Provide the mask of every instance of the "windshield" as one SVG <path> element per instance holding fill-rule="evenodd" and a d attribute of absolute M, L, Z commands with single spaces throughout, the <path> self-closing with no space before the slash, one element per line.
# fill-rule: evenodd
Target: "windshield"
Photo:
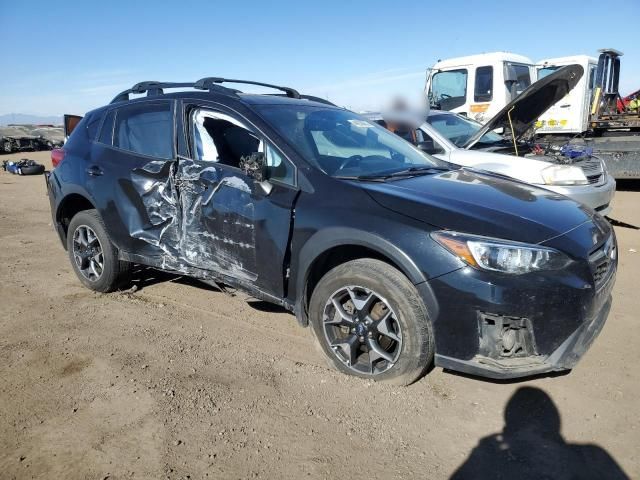
<path fill-rule="evenodd" d="M 483 126 L 479 123 L 460 115 L 450 114 L 438 114 L 428 116 L 427 121 L 432 127 L 454 144 L 459 147 L 463 147 L 471 137 L 475 135 Z M 492 131 L 488 131 L 480 140 L 478 144 L 489 145 L 505 141 L 502 136 Z"/>
<path fill-rule="evenodd" d="M 467 81 L 468 73 L 466 69 L 458 69 L 447 71 L 439 71 L 434 74 L 432 78 L 431 85 L 430 100 L 431 104 L 445 110 L 449 110 L 466 104 Z"/>
<path fill-rule="evenodd" d="M 292 104 L 290 105 L 259 105 L 255 107 L 264 118 L 306 159 L 331 176 L 340 177 L 354 177 L 384 175 L 416 168 L 444 167 L 444 163 L 422 152 L 404 140 L 376 124 L 350 111 L 323 107 Z"/>
<path fill-rule="evenodd" d="M 538 69 L 538 80 L 540 80 L 554 72 L 560 68 L 559 66 L 549 66 L 542 68 Z"/>

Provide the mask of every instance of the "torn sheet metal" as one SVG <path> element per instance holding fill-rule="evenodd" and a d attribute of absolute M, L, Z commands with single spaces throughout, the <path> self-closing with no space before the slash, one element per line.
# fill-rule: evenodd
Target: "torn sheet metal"
<path fill-rule="evenodd" d="M 245 179 L 236 175 L 230 175 L 214 165 L 182 159 L 179 163 L 172 161 L 152 161 L 132 171 L 132 181 L 141 198 L 145 211 L 142 215 L 130 216 L 129 232 L 132 236 L 162 249 L 162 268 L 183 272 L 195 268 L 214 271 L 218 274 L 227 275 L 244 281 L 254 281 L 257 277 L 255 246 L 255 214 L 251 188 Z"/>

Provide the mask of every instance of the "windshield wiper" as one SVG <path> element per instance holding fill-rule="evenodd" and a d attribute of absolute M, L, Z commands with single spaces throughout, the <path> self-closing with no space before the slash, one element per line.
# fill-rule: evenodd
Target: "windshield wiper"
<path fill-rule="evenodd" d="M 364 180 L 383 181 L 392 178 L 402 178 L 420 175 L 425 175 L 437 172 L 448 171 L 451 169 L 445 167 L 429 166 L 422 166 L 420 167 L 412 167 L 403 170 L 386 173 L 382 173 L 363 175 L 356 176 L 355 179 L 360 180 Z"/>

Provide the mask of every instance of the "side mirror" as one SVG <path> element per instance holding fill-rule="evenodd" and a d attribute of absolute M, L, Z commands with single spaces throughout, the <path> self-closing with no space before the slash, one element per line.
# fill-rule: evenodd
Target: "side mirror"
<path fill-rule="evenodd" d="M 439 153 L 439 149 L 435 147 L 434 141 L 431 139 L 427 139 L 427 140 L 420 142 L 417 144 L 417 148 L 418 148 L 422 151 L 429 154 L 434 154 Z"/>
<path fill-rule="evenodd" d="M 257 182 L 263 182 L 267 178 L 266 159 L 264 152 L 255 152 L 240 158 L 239 166 L 246 174 Z"/>

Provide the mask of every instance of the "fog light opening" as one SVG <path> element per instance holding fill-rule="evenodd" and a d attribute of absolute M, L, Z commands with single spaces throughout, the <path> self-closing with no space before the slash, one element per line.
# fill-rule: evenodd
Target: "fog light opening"
<path fill-rule="evenodd" d="M 483 313 L 479 313 L 479 354 L 496 360 L 537 355 L 531 323 L 527 318 L 514 317 Z"/>

